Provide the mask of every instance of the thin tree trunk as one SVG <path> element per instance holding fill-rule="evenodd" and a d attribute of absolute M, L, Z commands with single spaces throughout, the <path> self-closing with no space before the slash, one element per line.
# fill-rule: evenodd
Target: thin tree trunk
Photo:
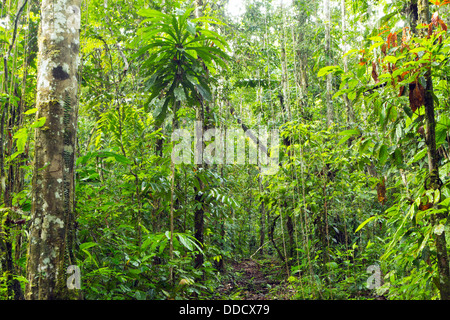
<path fill-rule="evenodd" d="M 265 215 L 266 217 L 264 200 L 262 198 L 260 205 L 260 211 L 261 215 L 260 220 L 260 248 L 261 246 L 260 254 L 263 255 L 264 251 L 263 247 L 265 242 L 265 228 L 266 220 Z M 260 192 L 262 195 L 263 189 L 261 173 L 260 176 L 258 180 L 259 182 L 259 186 Z"/>
<path fill-rule="evenodd" d="M 294 226 L 292 218 L 288 211 L 286 209 L 286 218 L 287 216 L 286 225 L 287 229 L 289 238 L 289 243 L 288 247 L 287 256 L 288 259 L 292 259 L 294 256 L 294 249 L 295 245 L 294 236 Z M 292 263 L 292 261 L 289 261 L 289 263 Z M 287 209 L 287 205 L 286 203 L 286 207 Z"/>
<path fill-rule="evenodd" d="M 194 215 L 194 221 L 195 237 L 198 242 L 203 245 L 204 243 L 204 239 L 203 235 L 204 229 L 204 200 L 203 196 L 204 184 L 202 180 L 199 175 L 203 173 L 205 164 L 203 162 L 203 152 L 204 148 L 203 143 L 204 121 L 203 104 L 197 109 L 197 118 L 195 132 L 196 130 L 196 147 L 197 163 L 196 174 L 195 178 L 197 181 L 197 187 L 195 187 L 195 203 L 196 207 Z M 200 268 L 203 264 L 203 255 L 199 252 L 195 259 L 195 267 Z"/>
<path fill-rule="evenodd" d="M 330 4 L 330 0 L 325 0 L 325 17 L 326 21 L 325 32 L 325 50 L 326 62 L 327 66 L 331 66 L 331 23 Z M 326 79 L 326 97 L 327 119 L 327 126 L 330 127 L 334 120 L 334 114 L 333 105 L 331 100 L 332 82 L 332 76 L 330 72 Z"/>
<path fill-rule="evenodd" d="M 286 45 L 285 22 L 283 3 L 281 1 L 282 23 L 281 30 L 282 32 L 281 51 L 282 79 L 281 77 L 282 88 L 283 104 L 287 112 L 288 121 L 292 121 L 292 117 L 290 107 L 288 88 L 288 73 L 287 68 Z"/>
<path fill-rule="evenodd" d="M 344 55 L 346 52 L 346 47 L 347 49 L 346 42 L 346 7 L 345 0 L 341 0 L 341 4 L 342 26 L 342 39 L 344 46 Z M 348 98 L 347 94 L 343 95 L 345 105 L 347 110 L 347 124 L 349 125 L 354 122 L 354 113 L 351 101 Z M 343 59 L 344 73 L 348 73 L 348 59 L 346 55 Z M 346 88 L 348 88 L 348 85 L 346 85 Z"/>
<path fill-rule="evenodd" d="M 65 299 L 69 297 L 66 285 L 66 271 L 67 239 L 71 231 L 72 217 L 74 210 L 74 165 L 78 100 L 77 93 L 78 86 L 77 73 L 79 62 L 80 0 L 43 0 L 41 4 L 41 21 L 39 41 L 39 57 L 36 104 L 38 109 L 37 118 L 46 117 L 44 126 L 36 129 L 35 138 L 35 153 L 32 201 L 33 201 L 28 252 L 26 299 L 37 300 Z"/>
<path fill-rule="evenodd" d="M 170 211 L 170 245 L 169 249 L 170 259 L 173 260 L 174 256 L 173 252 L 174 250 L 173 244 L 174 222 L 174 198 L 175 176 L 175 169 L 173 161 L 171 161 L 171 190 Z M 171 264 L 170 269 L 170 274 L 169 279 L 171 282 L 174 280 L 173 271 L 173 267 Z"/>
<path fill-rule="evenodd" d="M 429 175 L 425 183 L 430 189 L 437 190 L 442 187 L 442 182 L 439 177 L 438 160 L 436 145 L 435 129 L 436 125 L 434 110 L 433 85 L 431 73 L 431 69 L 430 68 L 425 76 L 426 81 L 425 96 L 425 114 L 427 126 L 426 127 L 426 140 L 428 156 Z M 442 301 L 443 300 L 450 300 L 450 274 L 446 240 L 445 237 L 445 230 L 440 235 L 435 233 L 435 239 L 439 278 L 439 288 Z M 418 0 L 418 11 L 419 23 L 424 23 L 428 24 L 430 21 L 429 4 L 428 0 Z M 432 221 L 433 225 L 438 224 L 441 219 L 446 218 L 441 214 L 437 214 Z"/>
<path fill-rule="evenodd" d="M 196 169 L 196 178 L 198 183 L 198 187 L 195 187 L 195 201 L 196 207 L 194 215 L 194 225 L 195 233 L 194 235 L 197 241 L 202 245 L 204 244 L 204 213 L 205 207 L 203 194 L 204 190 L 204 184 L 199 175 L 203 173 L 206 168 L 206 165 L 203 160 L 203 152 L 204 148 L 203 135 L 205 131 L 205 113 L 203 100 L 200 99 L 196 114 L 196 128 L 195 126 L 196 136 L 195 147 L 197 168 Z M 204 260 L 203 255 L 200 251 L 196 256 L 195 261 L 195 268 L 199 268 L 202 267 Z M 196 0 L 195 18 L 201 17 L 201 7 L 203 4 L 202 0 Z"/>
<path fill-rule="evenodd" d="M 276 221 L 281 217 L 281 214 L 280 214 L 276 216 L 272 222 L 272 224 L 270 227 L 268 234 L 269 238 L 271 241 L 273 245 L 276 250 L 279 257 L 282 262 L 284 263 L 286 260 L 285 256 L 283 255 L 281 251 L 276 244 L 274 237 L 274 233 L 276 225 Z"/>

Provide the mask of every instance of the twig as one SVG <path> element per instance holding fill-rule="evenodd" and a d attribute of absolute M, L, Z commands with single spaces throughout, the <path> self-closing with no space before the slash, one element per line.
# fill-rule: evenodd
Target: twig
<path fill-rule="evenodd" d="M 250 254 L 250 259 L 260 250 L 269 243 L 272 241 L 270 240 L 268 241 L 262 245 L 251 255 Z M 275 241 L 279 239 L 279 236 L 278 238 L 274 239 L 274 241 Z"/>
<path fill-rule="evenodd" d="M 8 74 L 7 61 L 10 55 L 16 39 L 18 25 L 18 21 L 22 13 L 24 8 L 26 5 L 28 0 L 25 0 L 23 4 L 20 8 L 15 18 L 14 25 L 13 37 L 10 44 L 7 52 L 4 57 L 5 78 L 5 84 L 7 87 L 8 78 Z"/>
<path fill-rule="evenodd" d="M 235 115 L 235 111 L 234 108 L 231 108 L 230 111 L 231 114 L 241 126 L 244 132 L 258 147 L 262 153 L 266 154 L 269 159 L 271 158 L 270 153 L 266 145 L 265 145 L 260 141 L 258 137 L 256 137 L 252 130 L 249 129 L 242 121 L 239 117 Z M 280 162 L 277 164 L 281 167 L 282 167 L 282 163 Z"/>
<path fill-rule="evenodd" d="M 6 112 L 6 109 L 9 104 L 9 95 L 7 95 L 2 111 L 0 123 L 0 179 L 1 181 L 0 190 L 2 193 L 5 189 L 4 182 L 4 162 L 3 147 L 3 143 L 4 135 L 3 137 Z M 7 52 L 3 58 L 4 64 L 4 80 L 5 78 L 4 85 L 5 93 L 7 93 L 8 85 L 8 76 L 9 72 L 7 63 L 16 39 L 17 29 L 18 25 L 18 21 L 28 0 L 25 0 L 23 4 L 19 10 L 15 18 L 14 25 L 13 37 L 10 44 Z"/>

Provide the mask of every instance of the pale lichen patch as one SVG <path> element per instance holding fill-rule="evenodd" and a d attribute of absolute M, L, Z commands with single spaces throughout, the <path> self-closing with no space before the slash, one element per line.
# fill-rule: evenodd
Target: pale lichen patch
<path fill-rule="evenodd" d="M 74 146 L 68 145 L 64 145 L 64 151 L 68 153 L 72 153 L 74 152 L 73 147 Z"/>

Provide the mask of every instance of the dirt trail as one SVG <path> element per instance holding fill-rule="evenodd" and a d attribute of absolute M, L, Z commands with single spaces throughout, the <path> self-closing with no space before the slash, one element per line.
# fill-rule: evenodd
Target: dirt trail
<path fill-rule="evenodd" d="M 239 262 L 231 264 L 233 271 L 236 276 L 234 279 L 223 285 L 219 290 L 219 294 L 227 296 L 237 294 L 239 294 L 239 298 L 245 300 L 267 300 L 271 299 L 270 290 L 281 282 L 276 278 L 276 274 L 278 271 L 278 267 L 273 265 L 265 267 L 253 259 L 246 259 Z"/>

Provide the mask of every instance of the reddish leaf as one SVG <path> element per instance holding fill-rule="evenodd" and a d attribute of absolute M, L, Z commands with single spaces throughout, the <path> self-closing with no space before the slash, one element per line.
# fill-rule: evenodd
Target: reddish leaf
<path fill-rule="evenodd" d="M 421 199 L 421 201 L 419 205 L 419 210 L 424 211 L 430 209 L 432 207 L 432 203 L 430 203 L 428 196 L 427 196 L 424 194 Z"/>
<path fill-rule="evenodd" d="M 419 210 L 424 211 L 425 211 L 432 207 L 432 204 L 428 202 L 427 204 L 420 204 L 419 206 Z"/>
<path fill-rule="evenodd" d="M 431 23 L 437 26 L 438 22 L 439 19 L 440 21 L 439 14 L 440 13 L 436 12 L 432 15 L 431 22 Z"/>
<path fill-rule="evenodd" d="M 388 48 L 392 47 L 396 47 L 397 45 L 397 33 L 390 33 L 388 37 Z"/>
<path fill-rule="evenodd" d="M 432 29 L 433 23 L 430 23 L 428 26 L 428 36 L 431 36 L 432 32 Z"/>
<path fill-rule="evenodd" d="M 447 31 L 447 26 L 444 22 L 443 20 L 439 19 L 438 22 L 441 27 L 444 31 Z"/>
<path fill-rule="evenodd" d="M 379 82 L 378 75 L 376 70 L 376 66 L 375 62 L 372 62 L 372 78 L 374 79 L 375 83 L 378 83 Z"/>
<path fill-rule="evenodd" d="M 386 44 L 383 44 L 381 48 L 382 53 L 385 55 L 386 55 L 386 46 L 387 48 Z"/>
<path fill-rule="evenodd" d="M 408 32 L 409 27 L 405 27 L 403 28 L 402 37 L 402 42 L 405 46 L 406 45 L 408 37 L 407 30 Z"/>
<path fill-rule="evenodd" d="M 389 31 L 388 29 L 387 29 L 383 31 L 378 34 L 378 36 L 380 36 Z"/>
<path fill-rule="evenodd" d="M 411 110 L 414 112 L 420 107 L 424 104 L 425 100 L 424 95 L 425 97 L 425 91 L 423 87 L 420 83 L 421 82 L 417 82 L 414 84 L 410 84 L 410 91 L 409 95 L 410 105 Z"/>

